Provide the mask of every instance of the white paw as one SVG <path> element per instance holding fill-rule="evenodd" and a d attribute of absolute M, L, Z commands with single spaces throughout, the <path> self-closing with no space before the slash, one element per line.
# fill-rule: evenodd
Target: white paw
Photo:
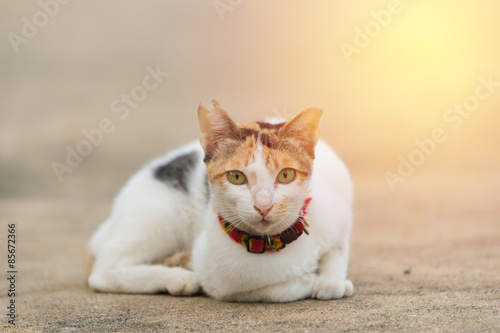
<path fill-rule="evenodd" d="M 345 283 L 345 292 L 344 297 L 350 297 L 352 296 L 354 292 L 354 288 L 353 284 L 350 280 L 346 280 Z"/>
<path fill-rule="evenodd" d="M 166 282 L 166 288 L 168 292 L 172 295 L 177 296 L 187 296 L 196 294 L 199 290 L 200 286 L 193 272 L 180 268 L 171 268 L 176 271 Z"/>
<path fill-rule="evenodd" d="M 313 288 L 312 294 L 312 298 L 321 299 L 323 300 L 340 299 L 340 298 L 352 296 L 354 289 L 352 282 L 349 280 L 338 280 L 328 279 L 321 276 L 317 278 Z"/>

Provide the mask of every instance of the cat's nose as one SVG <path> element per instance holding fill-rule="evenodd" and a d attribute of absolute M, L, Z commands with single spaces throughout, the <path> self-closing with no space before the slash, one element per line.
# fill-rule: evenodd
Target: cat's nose
<path fill-rule="evenodd" d="M 254 208 L 262 217 L 263 218 L 270 212 L 273 206 L 272 198 L 273 194 L 272 190 L 271 190 L 267 188 L 258 188 L 254 194 Z"/>
<path fill-rule="evenodd" d="M 261 218 L 265 218 L 272 209 L 274 205 L 273 203 L 271 206 L 258 207 L 254 205 L 254 209 L 263 217 Z"/>

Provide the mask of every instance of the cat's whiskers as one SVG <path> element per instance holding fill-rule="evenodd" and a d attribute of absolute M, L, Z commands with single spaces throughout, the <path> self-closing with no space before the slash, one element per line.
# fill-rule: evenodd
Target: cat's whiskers
<path fill-rule="evenodd" d="M 244 223 L 241 216 L 233 211 L 234 211 L 234 207 L 233 207 L 229 205 L 221 205 L 220 209 L 221 208 L 227 208 L 222 210 L 225 212 L 222 217 L 226 220 L 230 222 L 233 226 L 237 227 L 243 225 L 244 225 Z"/>
<path fill-rule="evenodd" d="M 298 217 L 302 216 L 301 207 L 302 209 L 302 204 L 298 204 L 296 205 L 288 206 L 283 210 L 275 213 L 282 216 L 278 221 L 273 224 L 273 230 L 278 230 L 273 233 L 279 233 L 284 230 L 290 227 L 296 221 Z M 246 218 L 239 213 L 235 209 L 234 205 L 229 204 L 225 203 L 221 203 L 217 205 L 220 213 L 222 211 L 221 216 L 235 227 L 242 230 L 248 230 L 248 228 L 254 229 L 248 222 Z M 255 230 L 257 235 L 264 238 L 270 236 L 269 233 L 264 232 Z M 291 212 L 294 212 L 299 210 L 299 214 L 291 214 Z"/>

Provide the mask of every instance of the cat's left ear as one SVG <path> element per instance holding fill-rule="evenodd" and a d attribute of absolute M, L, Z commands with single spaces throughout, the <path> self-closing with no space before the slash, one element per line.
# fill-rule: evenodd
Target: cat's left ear
<path fill-rule="evenodd" d="M 201 131 L 203 134 L 200 138 L 200 142 L 205 152 L 206 157 L 209 159 L 213 156 L 219 147 L 219 146 L 241 140 L 241 135 L 240 130 L 234 121 L 229 116 L 216 100 L 212 100 L 213 109 L 209 110 L 200 103 L 198 111 L 199 122 Z"/>
<path fill-rule="evenodd" d="M 290 139 L 296 142 L 300 149 L 302 149 L 314 158 L 314 150 L 319 138 L 319 127 L 321 118 L 323 114 L 322 110 L 318 108 L 309 108 L 296 116 L 292 119 L 286 122 L 284 126 L 280 129 L 279 134 L 280 140 L 285 140 Z"/>

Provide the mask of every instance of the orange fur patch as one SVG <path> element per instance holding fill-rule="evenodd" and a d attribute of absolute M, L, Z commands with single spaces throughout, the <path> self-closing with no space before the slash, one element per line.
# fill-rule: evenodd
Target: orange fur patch
<path fill-rule="evenodd" d="M 89 278 L 92 271 L 93 266 L 95 261 L 95 257 L 89 252 L 88 252 L 86 260 L 86 282 L 88 285 L 88 278 Z"/>
<path fill-rule="evenodd" d="M 223 188 L 227 183 L 226 171 L 237 170 L 249 165 L 255 158 L 255 154 L 258 146 L 257 140 L 260 134 L 263 149 L 262 152 L 266 167 L 273 173 L 278 174 L 283 168 L 294 168 L 297 172 L 297 181 L 303 183 L 312 171 L 313 157 L 303 151 L 302 147 L 298 141 L 293 138 L 281 138 L 279 131 L 282 125 L 272 125 L 260 123 L 250 123 L 246 124 L 238 124 L 243 140 L 238 142 L 234 140 L 230 142 L 220 144 L 214 158 L 207 162 L 207 166 L 209 181 Z M 256 175 L 248 175 L 252 181 L 256 182 Z"/>
<path fill-rule="evenodd" d="M 161 265 L 169 267 L 181 267 L 192 271 L 191 253 L 186 251 L 182 252 L 179 252 L 172 256 L 165 259 L 161 264 Z"/>

